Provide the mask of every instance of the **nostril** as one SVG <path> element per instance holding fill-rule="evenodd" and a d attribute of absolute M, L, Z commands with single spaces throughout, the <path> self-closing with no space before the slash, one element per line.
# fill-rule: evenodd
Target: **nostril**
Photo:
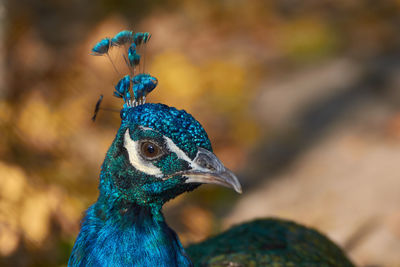
<path fill-rule="evenodd" d="M 196 162 L 199 165 L 204 168 L 214 171 L 216 170 L 216 168 L 210 164 L 211 160 L 209 157 L 205 156 L 198 158 Z"/>

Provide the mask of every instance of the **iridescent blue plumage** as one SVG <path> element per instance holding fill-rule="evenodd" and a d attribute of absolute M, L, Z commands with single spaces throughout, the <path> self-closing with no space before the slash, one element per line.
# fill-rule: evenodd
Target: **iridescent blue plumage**
<path fill-rule="evenodd" d="M 81 231 L 76 241 L 68 266 L 102 266 L 106 267 L 110 266 L 121 267 L 129 266 L 146 267 L 162 267 L 191 266 L 190 260 L 184 251 L 174 231 L 169 228 L 163 219 L 159 219 L 151 213 L 151 209 L 145 209 L 133 205 L 129 207 L 126 213 L 121 214 L 119 210 L 112 211 L 101 203 L 111 201 L 111 199 L 99 199 L 96 204 L 90 207 L 82 224 Z"/>

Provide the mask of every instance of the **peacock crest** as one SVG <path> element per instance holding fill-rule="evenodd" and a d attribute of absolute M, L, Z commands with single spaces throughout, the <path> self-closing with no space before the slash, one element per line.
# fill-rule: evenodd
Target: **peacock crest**
<path fill-rule="evenodd" d="M 91 51 L 93 56 L 105 56 L 110 60 L 112 65 L 117 73 L 120 74 L 112 60 L 108 52 L 115 47 L 122 48 L 122 57 L 128 68 L 129 74 L 126 75 L 119 80 L 115 87 L 114 96 L 118 98 L 122 98 L 124 102 L 123 108 L 135 107 L 144 104 L 146 100 L 146 96 L 152 91 L 154 90 L 158 83 L 157 79 L 149 74 L 144 73 L 144 64 L 141 72 L 139 66 L 142 60 L 142 56 L 138 51 L 141 46 L 145 47 L 151 37 L 151 34 L 147 32 L 135 32 L 125 30 L 118 33 L 112 38 L 104 38 L 94 45 Z M 98 100 L 101 101 L 102 97 Z"/>

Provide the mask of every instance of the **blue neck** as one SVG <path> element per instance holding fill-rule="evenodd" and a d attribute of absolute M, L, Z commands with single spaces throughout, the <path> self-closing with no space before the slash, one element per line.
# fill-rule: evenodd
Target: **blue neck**
<path fill-rule="evenodd" d="M 81 229 L 76 241 L 69 261 L 68 266 L 192 266 L 190 261 L 174 231 L 168 227 L 161 213 L 161 207 L 144 207 L 132 204 L 128 204 L 116 203 L 119 201 L 111 201 L 105 197 L 100 196 L 97 202 L 88 209 L 86 216 L 83 221 Z M 110 202 L 113 203 L 110 208 Z"/>

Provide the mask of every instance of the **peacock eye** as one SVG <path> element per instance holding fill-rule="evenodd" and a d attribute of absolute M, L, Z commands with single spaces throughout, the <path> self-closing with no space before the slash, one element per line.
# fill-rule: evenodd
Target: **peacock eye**
<path fill-rule="evenodd" d="M 162 154 L 162 151 L 160 147 L 156 144 L 152 142 L 148 141 L 145 141 L 141 143 L 141 153 L 145 158 L 150 160 L 154 159 L 158 157 Z"/>

